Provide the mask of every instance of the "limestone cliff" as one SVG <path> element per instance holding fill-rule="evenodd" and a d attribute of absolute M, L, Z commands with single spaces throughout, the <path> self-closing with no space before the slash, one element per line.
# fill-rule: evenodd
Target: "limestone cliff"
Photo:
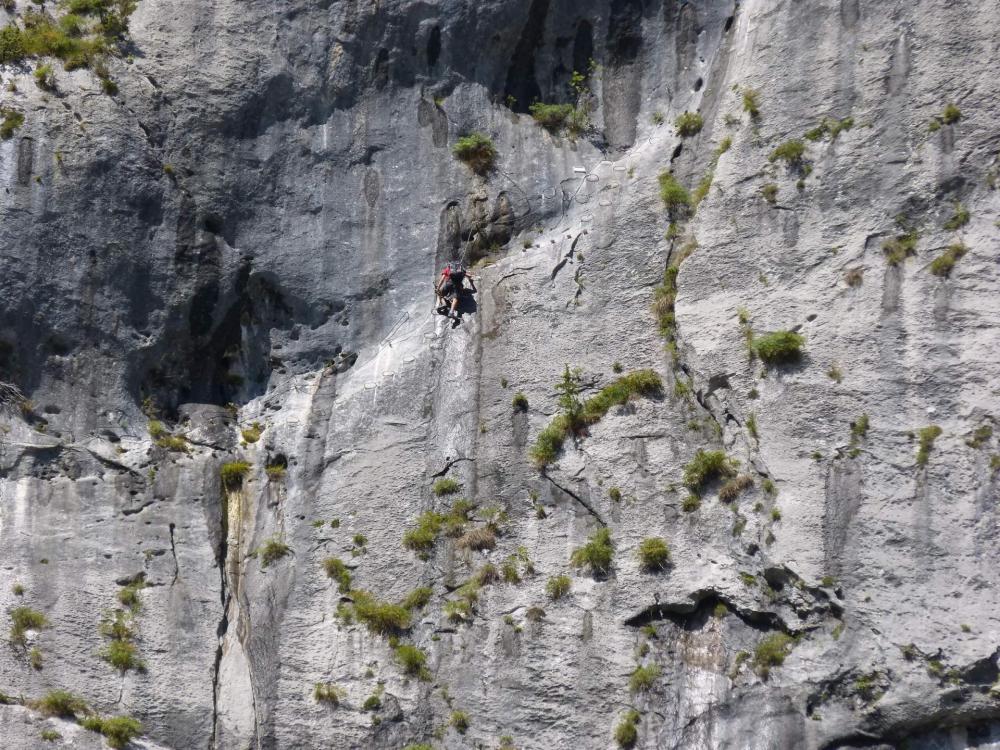
<path fill-rule="evenodd" d="M 0 433 L 0 603 L 7 642 L 0 650 L 0 731 L 10 749 L 119 746 L 222 750 L 314 748 L 891 748 L 1000 748 L 997 504 L 1000 499 L 1000 278 L 998 274 L 1000 13 L 996 0 L 885 2 L 874 0 L 285 0 L 5 0 L 1 8 L 0 96 L 0 381 L 13 385 Z M 460 259 L 472 267 L 479 293 L 465 300 L 459 326 L 433 312 L 432 281 L 445 262 Z M 474 171 L 452 148 L 473 132 L 494 144 L 492 167 Z M 100 723 L 114 716 L 135 718 L 140 728 Z"/>

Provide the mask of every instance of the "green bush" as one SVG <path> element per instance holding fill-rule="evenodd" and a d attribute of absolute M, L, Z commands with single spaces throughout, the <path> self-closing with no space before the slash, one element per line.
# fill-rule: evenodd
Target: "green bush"
<path fill-rule="evenodd" d="M 764 199 L 769 203 L 773 205 L 776 204 L 776 198 L 779 191 L 779 186 L 774 183 L 767 183 L 761 187 L 760 191 Z"/>
<path fill-rule="evenodd" d="M 919 238 L 919 233 L 915 230 L 910 230 L 903 234 L 898 235 L 883 242 L 882 247 L 887 263 L 894 266 L 901 264 L 906 258 L 915 254 L 916 250 L 916 245 Z"/>
<path fill-rule="evenodd" d="M 39 630 L 48 627 L 48 621 L 44 614 L 31 608 L 22 606 L 16 608 L 11 611 L 12 624 L 10 633 L 11 641 L 16 645 L 24 645 L 26 641 L 25 635 L 28 630 Z"/>
<path fill-rule="evenodd" d="M 419 553 L 427 553 L 434 547 L 444 519 L 442 515 L 433 511 L 426 511 L 418 517 L 416 527 L 408 530 L 403 534 L 402 544 L 406 548 Z"/>
<path fill-rule="evenodd" d="M 394 655 L 397 661 L 402 667 L 405 674 L 416 676 L 422 680 L 430 680 L 430 674 L 426 666 L 427 657 L 424 651 L 410 644 L 401 644 L 394 649 Z"/>
<path fill-rule="evenodd" d="M 266 568 L 269 565 L 285 557 L 290 551 L 290 547 L 276 536 L 265 541 L 263 545 L 259 548 L 258 552 L 262 568 Z"/>
<path fill-rule="evenodd" d="M 377 600 L 374 596 L 367 592 L 359 590 L 355 590 L 351 592 L 354 602 L 354 613 L 358 620 L 366 625 L 370 632 L 382 635 L 398 633 L 409 629 L 411 622 L 410 612 L 406 607 Z"/>
<path fill-rule="evenodd" d="M 24 119 L 23 114 L 15 110 L 0 108 L 0 115 L 3 119 L 0 122 L 0 139 L 7 140 L 11 138 L 16 131 L 23 125 Z"/>
<path fill-rule="evenodd" d="M 134 644 L 125 640 L 112 640 L 100 654 L 101 658 L 123 673 L 130 670 L 143 671 L 145 667 L 144 663 L 138 658 L 138 650 Z"/>
<path fill-rule="evenodd" d="M 638 738 L 637 726 L 640 720 L 640 715 L 638 711 L 630 709 L 616 727 L 614 733 L 616 743 L 624 750 L 629 750 L 635 746 Z"/>
<path fill-rule="evenodd" d="M 433 486 L 433 493 L 437 496 L 442 496 L 456 493 L 461 489 L 461 484 L 456 480 L 452 478 L 442 478 L 435 482 Z"/>
<path fill-rule="evenodd" d="M 771 635 L 762 640 L 756 647 L 754 651 L 753 664 L 755 671 L 762 677 L 766 679 L 769 674 L 771 668 L 782 665 L 795 643 L 795 639 L 784 633 L 779 632 Z"/>
<path fill-rule="evenodd" d="M 459 734 L 465 734 L 469 727 L 469 718 L 467 712 L 456 710 L 451 713 L 449 721 L 450 726 L 456 730 Z"/>
<path fill-rule="evenodd" d="M 658 180 L 660 192 L 660 197 L 672 218 L 681 218 L 687 214 L 692 205 L 692 199 L 689 193 L 677 180 L 671 172 L 664 172 L 659 175 Z"/>
<path fill-rule="evenodd" d="M 139 612 L 142 607 L 142 603 L 138 593 L 147 586 L 144 574 L 139 574 L 138 577 L 120 589 L 117 594 L 117 599 L 122 605 L 127 607 L 134 614 Z"/>
<path fill-rule="evenodd" d="M 223 488 L 230 491 L 234 491 L 241 488 L 244 476 L 248 473 L 251 468 L 250 464 L 244 461 L 225 462 L 221 467 L 220 474 Z"/>
<path fill-rule="evenodd" d="M 85 718 L 81 723 L 83 727 L 89 730 L 101 733 L 107 740 L 109 747 L 119 750 L 126 747 L 130 741 L 142 733 L 142 726 L 140 722 L 130 717 L 123 716 L 108 718 L 102 718 L 94 716 Z"/>
<path fill-rule="evenodd" d="M 752 119 L 756 119 L 760 116 L 759 102 L 760 92 L 751 88 L 743 88 L 742 95 L 743 109 L 749 114 Z"/>
<path fill-rule="evenodd" d="M 703 119 L 701 115 L 696 112 L 690 112 L 686 111 L 678 116 L 675 121 L 675 126 L 679 135 L 683 138 L 689 137 L 697 134 L 703 128 Z"/>
<path fill-rule="evenodd" d="M 55 690 L 50 692 L 30 705 L 44 715 L 72 719 L 88 710 L 86 703 L 79 697 L 65 690 Z"/>
<path fill-rule="evenodd" d="M 572 117 L 576 108 L 570 104 L 548 104 L 537 102 L 529 106 L 529 111 L 534 120 L 541 126 L 551 132 L 556 132 L 563 128 Z"/>
<path fill-rule="evenodd" d="M 643 540 L 638 549 L 638 555 L 641 566 L 643 569 L 651 572 L 665 569 L 670 564 L 670 554 L 669 547 L 662 538 L 656 537 L 651 537 Z"/>
<path fill-rule="evenodd" d="M 62 738 L 62 736 L 58 731 L 51 729 L 43 729 L 40 734 L 40 738 L 44 741 L 50 742 L 54 742 Z"/>
<path fill-rule="evenodd" d="M 698 493 L 707 482 L 717 478 L 733 476 L 736 471 L 730 459 L 726 456 L 725 452 L 720 450 L 708 451 L 700 448 L 693 458 L 684 468 L 683 481 L 686 487 L 693 493 Z"/>
<path fill-rule="evenodd" d="M 950 231 L 956 230 L 966 225 L 970 220 L 971 214 L 960 202 L 956 202 L 953 215 L 942 225 L 944 229 Z"/>
<path fill-rule="evenodd" d="M 15 23 L 11 23 L 0 29 L 0 64 L 7 64 L 19 62 L 25 58 L 27 53 L 23 35 L 19 27 Z"/>
<path fill-rule="evenodd" d="M 512 406 L 515 410 L 524 412 L 528 410 L 529 404 L 527 397 L 522 392 L 517 392 L 512 399 Z"/>
<path fill-rule="evenodd" d="M 781 144 L 772 151 L 768 158 L 771 163 L 781 160 L 785 162 L 787 166 L 798 166 L 802 163 L 802 158 L 805 152 L 805 146 L 803 142 L 796 139 L 792 139 Z"/>
<path fill-rule="evenodd" d="M 742 492 L 753 486 L 753 478 L 746 474 L 742 474 L 729 480 L 720 488 L 719 495 L 720 502 L 731 502 L 737 499 Z"/>
<path fill-rule="evenodd" d="M 801 355 L 805 340 L 803 336 L 791 331 L 778 331 L 753 337 L 751 347 L 754 354 L 767 364 L 774 364 L 793 361 L 797 360 Z"/>
<path fill-rule="evenodd" d="M 542 468 L 554 460 L 566 439 L 571 435 L 600 420 L 613 405 L 623 405 L 632 399 L 641 396 L 656 396 L 662 391 L 662 380 L 654 370 L 639 370 L 617 379 L 581 404 L 574 393 L 559 398 L 565 412 L 558 415 L 540 433 L 531 451 L 531 458 L 538 467 Z M 573 378 L 567 367 L 563 382 L 557 388 L 563 389 L 571 386 L 567 379 Z"/>
<path fill-rule="evenodd" d="M 637 667 L 629 678 L 629 689 L 632 694 L 649 691 L 657 679 L 661 675 L 661 670 L 659 666 L 655 664 Z"/>
<path fill-rule="evenodd" d="M 571 578 L 566 575 L 560 575 L 549 578 L 546 584 L 546 593 L 551 600 L 557 600 L 563 597 L 569 593 L 571 588 Z"/>
<path fill-rule="evenodd" d="M 916 460 L 917 465 L 924 466 L 928 463 L 929 457 L 935 441 L 942 433 L 942 428 L 936 425 L 932 425 L 918 430 L 918 450 Z"/>
<path fill-rule="evenodd" d="M 243 439 L 246 443 L 251 444 L 258 442 L 261 436 L 264 427 L 258 422 L 254 422 L 250 428 L 241 430 L 241 434 Z"/>
<path fill-rule="evenodd" d="M 420 609 L 427 605 L 431 598 L 433 592 L 430 587 L 419 587 L 414 589 L 400 602 L 400 606 L 408 610 Z"/>
<path fill-rule="evenodd" d="M 340 701 L 346 696 L 346 691 L 331 683 L 316 683 L 314 687 L 313 696 L 317 703 L 327 703 L 335 707 L 339 705 Z"/>
<path fill-rule="evenodd" d="M 347 594 L 350 590 L 352 581 L 352 577 L 350 571 L 341 559 L 333 557 L 323 560 L 323 566 L 327 576 L 331 579 L 338 581 L 338 591 L 342 594 Z"/>
<path fill-rule="evenodd" d="M 576 567 L 588 567 L 594 575 L 605 575 L 610 571 L 614 552 L 609 528 L 603 527 L 594 532 L 588 539 L 587 543 L 573 551 L 570 558 L 571 564 Z"/>
<path fill-rule="evenodd" d="M 454 156 L 466 164 L 477 174 L 485 174 L 493 169 L 497 156 L 497 151 L 491 139 L 482 133 L 474 132 L 457 140 L 452 149 Z"/>
<path fill-rule="evenodd" d="M 935 275 L 942 277 L 948 277 L 956 262 L 968 252 L 968 248 L 961 242 L 955 242 L 948 247 L 943 253 L 932 261 L 930 265 L 930 272 Z"/>
<path fill-rule="evenodd" d="M 967 445 L 975 449 L 980 449 L 986 444 L 993 435 L 993 430 L 992 426 L 983 424 L 975 429 L 971 438 L 966 441 Z"/>
<path fill-rule="evenodd" d="M 952 124 L 958 121 L 962 116 L 961 110 L 957 106 L 952 103 L 948 103 L 945 108 L 941 116 L 941 120 L 946 124 Z"/>

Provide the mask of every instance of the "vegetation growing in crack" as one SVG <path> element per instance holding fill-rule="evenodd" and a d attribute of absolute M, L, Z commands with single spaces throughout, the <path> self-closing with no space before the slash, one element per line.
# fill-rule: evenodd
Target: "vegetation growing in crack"
<path fill-rule="evenodd" d="M 662 380 L 654 370 L 639 370 L 619 378 L 585 401 L 579 399 L 581 374 L 579 370 L 571 371 L 567 364 L 562 379 L 555 387 L 559 394 L 558 403 L 562 410 L 540 433 L 531 451 L 531 457 L 536 466 L 542 469 L 554 461 L 567 438 L 578 435 L 601 419 L 612 406 L 626 404 L 629 400 L 641 396 L 655 396 L 662 392 Z"/>
<path fill-rule="evenodd" d="M 657 320 L 660 334 L 666 341 L 666 348 L 670 353 L 675 366 L 678 360 L 677 329 L 675 307 L 678 290 L 677 279 L 681 263 L 697 248 L 697 242 L 693 239 L 680 248 L 665 270 L 662 283 L 654 288 L 654 295 L 652 310 Z M 675 383 L 675 394 L 678 387 Z"/>
<path fill-rule="evenodd" d="M 448 477 L 437 480 L 432 487 L 433 494 L 439 497 L 457 493 L 461 488 L 461 484 L 455 479 Z"/>
<path fill-rule="evenodd" d="M 692 208 L 696 211 L 702 200 L 707 196 L 712 184 L 719 159 L 732 146 L 732 138 L 727 136 L 720 143 L 714 153 L 708 169 L 704 176 L 693 191 L 691 196 Z"/>
<path fill-rule="evenodd" d="M 250 464 L 244 461 L 234 461 L 225 463 L 221 467 L 220 472 L 220 476 L 223 488 L 228 491 L 234 491 L 239 490 L 242 486 L 243 479 L 251 468 Z"/>
<path fill-rule="evenodd" d="M 805 149 L 805 145 L 802 141 L 795 139 L 791 139 L 781 144 L 772 151 L 768 158 L 769 162 L 783 161 L 790 168 L 798 168 L 802 166 Z"/>
<path fill-rule="evenodd" d="M 257 551 L 261 564 L 262 569 L 266 568 L 289 554 L 290 548 L 283 540 L 277 537 L 272 537 L 264 542 Z"/>
<path fill-rule="evenodd" d="M 700 493 L 706 483 L 715 479 L 733 476 L 737 472 L 733 461 L 727 457 L 724 451 L 719 450 L 707 451 L 700 448 L 689 463 L 684 466 L 683 481 L 685 486 L 695 495 Z"/>
<path fill-rule="evenodd" d="M 630 676 L 629 681 L 629 691 L 634 694 L 648 691 L 654 686 L 656 679 L 661 675 L 661 670 L 659 666 L 655 664 L 649 664 L 649 665 L 637 667 Z"/>
<path fill-rule="evenodd" d="M 753 668 L 763 679 L 767 679 L 772 668 L 782 665 L 795 644 L 795 639 L 786 633 L 778 632 L 766 637 L 755 647 L 753 657 Z"/>
<path fill-rule="evenodd" d="M 692 200 L 688 191 L 677 180 L 671 172 L 663 172 L 658 177 L 660 196 L 672 221 L 686 217 L 692 206 Z"/>
<path fill-rule="evenodd" d="M 815 141 L 821 140 L 828 135 L 832 141 L 835 141 L 841 132 L 852 129 L 854 122 L 853 117 L 848 117 L 840 120 L 825 118 L 815 127 L 807 131 L 804 136 L 808 140 Z"/>
<path fill-rule="evenodd" d="M 724 483 L 719 492 L 719 499 L 724 502 L 731 502 L 737 499 L 741 493 L 754 486 L 753 478 L 747 474 L 740 474 Z"/>
<path fill-rule="evenodd" d="M 96 716 L 88 716 L 81 721 L 81 725 L 86 729 L 102 734 L 106 739 L 109 747 L 119 750 L 127 747 L 131 740 L 142 734 L 142 726 L 139 721 L 127 716 L 104 718 Z"/>
<path fill-rule="evenodd" d="M 328 578 L 335 580 L 338 584 L 338 591 L 342 594 L 347 594 L 351 589 L 352 577 L 350 571 L 342 560 L 331 556 L 323 561 L 323 566 Z"/>
<path fill-rule="evenodd" d="M 7 140 L 13 137 L 14 133 L 24 124 L 24 115 L 20 112 L 16 110 L 8 108 L 0 108 L 0 139 Z"/>
<path fill-rule="evenodd" d="M 614 732 L 614 738 L 619 747 L 625 750 L 629 750 L 635 746 L 638 738 L 637 726 L 641 718 L 639 712 L 634 709 L 630 709 L 616 726 Z"/>
<path fill-rule="evenodd" d="M 255 421 L 251 426 L 251 427 L 241 430 L 241 436 L 245 443 L 252 444 L 258 442 L 261 436 L 264 427 L 258 422 Z"/>
<path fill-rule="evenodd" d="M 850 429 L 851 435 L 848 448 L 849 448 L 848 455 L 852 458 L 856 457 L 860 452 L 859 444 L 866 439 L 870 424 L 868 415 L 864 413 L 850 424 Z"/>
<path fill-rule="evenodd" d="M 969 248 L 963 243 L 959 241 L 952 244 L 940 255 L 933 260 L 929 267 L 930 272 L 937 276 L 945 278 L 949 277 L 954 266 L 957 261 L 967 254 Z"/>
<path fill-rule="evenodd" d="M 942 428 L 936 425 L 930 425 L 917 431 L 918 439 L 918 450 L 916 458 L 916 462 L 918 466 L 924 466 L 928 463 L 930 454 L 936 440 L 942 433 Z"/>
<path fill-rule="evenodd" d="M 954 231 L 959 229 L 969 223 L 971 216 L 970 212 L 959 202 L 956 202 L 952 216 L 942 225 L 944 229 L 950 231 Z"/>
<path fill-rule="evenodd" d="M 88 67 L 97 75 L 105 92 L 110 94 L 117 93 L 117 87 L 111 79 L 108 67 L 109 58 L 120 54 L 128 32 L 129 18 L 137 6 L 137 0 L 69 0 L 61 4 L 66 12 L 57 18 L 43 10 L 26 9 L 19 17 L 22 27 L 12 22 L 0 29 L 0 64 L 18 63 L 24 60 L 51 57 L 61 60 L 67 71 Z M 51 84 L 51 68 L 41 76 L 44 86 Z"/>
<path fill-rule="evenodd" d="M 400 644 L 394 648 L 394 656 L 406 675 L 416 676 L 419 680 L 428 681 L 431 679 L 431 675 L 426 666 L 427 657 L 425 652 L 419 648 L 410 644 Z"/>
<path fill-rule="evenodd" d="M 883 242 L 882 249 L 887 263 L 891 266 L 895 266 L 900 264 L 907 258 L 916 254 L 916 245 L 919 238 L 919 234 L 916 229 L 910 229 Z"/>
<path fill-rule="evenodd" d="M 61 718 L 73 719 L 87 712 L 89 708 L 83 699 L 70 692 L 63 690 L 53 690 L 37 700 L 29 703 L 30 706 L 44 715 Z"/>
<path fill-rule="evenodd" d="M 451 510 L 447 514 L 434 511 L 426 511 L 418 517 L 416 526 L 408 530 L 404 533 L 402 542 L 404 547 L 415 552 L 423 559 L 427 559 L 441 534 L 451 537 L 459 537 L 464 531 L 467 523 L 469 514 L 473 508 L 472 504 L 463 499 L 455 501 Z"/>

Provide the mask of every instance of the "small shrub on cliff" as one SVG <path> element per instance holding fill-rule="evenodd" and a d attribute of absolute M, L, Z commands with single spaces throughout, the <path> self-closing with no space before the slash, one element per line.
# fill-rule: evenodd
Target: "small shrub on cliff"
<path fill-rule="evenodd" d="M 764 680 L 768 677 L 771 668 L 782 665 L 795 643 L 795 639 L 787 634 L 779 632 L 768 636 L 757 645 L 754 651 L 753 664 L 755 670 Z"/>
<path fill-rule="evenodd" d="M 935 440 L 942 434 L 942 428 L 936 425 L 932 425 L 918 430 L 918 450 L 916 460 L 917 466 L 925 466 L 928 462 Z"/>
<path fill-rule="evenodd" d="M 651 537 L 645 539 L 641 542 L 637 552 L 638 557 L 642 568 L 648 572 L 655 572 L 665 569 L 670 564 L 670 554 L 669 547 L 663 539 L 658 537 Z"/>
<path fill-rule="evenodd" d="M 760 92 L 754 89 L 748 87 L 743 89 L 742 94 L 742 99 L 743 109 L 749 114 L 752 119 L 757 119 L 760 115 L 759 102 Z"/>
<path fill-rule="evenodd" d="M 119 750 L 127 747 L 131 740 L 142 733 L 142 726 L 140 722 L 130 717 L 124 716 L 105 718 L 93 716 L 85 718 L 81 723 L 84 728 L 102 734 L 107 740 L 109 747 Z"/>
<path fill-rule="evenodd" d="M 706 483 L 716 478 L 732 476 L 736 471 L 731 461 L 726 455 L 724 451 L 707 451 L 699 449 L 691 461 L 684 467 L 683 482 L 694 493 L 698 493 Z"/>
<path fill-rule="evenodd" d="M 542 127 L 551 132 L 557 132 L 565 126 L 572 118 L 575 108 L 570 104 L 548 104 L 537 102 L 529 106 L 529 111 L 533 119 Z"/>
<path fill-rule="evenodd" d="M 346 691 L 339 687 L 331 683 L 316 683 L 314 687 L 313 696 L 317 703 L 326 703 L 336 708 L 346 696 Z"/>
<path fill-rule="evenodd" d="M 805 152 L 805 144 L 801 141 L 796 139 L 792 139 L 781 144 L 772 151 L 768 158 L 769 162 L 775 162 L 779 160 L 784 161 L 787 166 L 792 167 L 796 167 L 801 165 L 803 156 Z"/>
<path fill-rule="evenodd" d="M 250 464 L 244 461 L 236 461 L 223 464 L 220 470 L 220 476 L 223 488 L 230 491 L 234 491 L 240 489 L 244 476 L 248 473 L 251 468 Z"/>
<path fill-rule="evenodd" d="M 450 726 L 456 730 L 460 734 L 465 734 L 468 729 L 470 724 L 468 714 L 465 712 L 460 710 L 456 710 L 451 713 L 449 721 Z"/>
<path fill-rule="evenodd" d="M 754 354 L 767 364 L 775 364 L 797 360 L 801 355 L 805 340 L 804 336 L 791 331 L 777 331 L 772 333 L 752 337 L 751 348 Z"/>
<path fill-rule="evenodd" d="M 258 442 L 261 436 L 264 427 L 258 422 L 254 422 L 250 428 L 244 429 L 241 432 L 242 437 L 245 442 L 251 444 Z"/>
<path fill-rule="evenodd" d="M 517 411 L 524 412 L 528 410 L 529 404 L 527 397 L 523 393 L 519 392 L 514 395 L 512 402 L 512 407 Z"/>
<path fill-rule="evenodd" d="M 48 693 L 38 700 L 31 703 L 31 707 L 45 715 L 63 718 L 73 718 L 88 711 L 87 705 L 81 698 L 65 690 L 55 690 Z"/>
<path fill-rule="evenodd" d="M 638 738 L 637 726 L 640 720 L 640 713 L 633 709 L 628 711 L 616 727 L 614 733 L 615 740 L 619 747 L 625 750 L 629 750 L 635 746 Z"/>
<path fill-rule="evenodd" d="M 437 496 L 442 496 L 456 493 L 460 490 L 461 486 L 457 480 L 450 478 L 442 478 L 435 482 L 433 486 L 433 493 Z"/>
<path fill-rule="evenodd" d="M 688 211 L 693 203 L 689 193 L 677 180 L 671 172 L 662 172 L 658 178 L 660 193 L 660 197 L 672 218 L 682 218 Z"/>
<path fill-rule="evenodd" d="M 458 139 L 452 149 L 454 156 L 465 163 L 476 173 L 482 175 L 492 170 L 497 156 L 497 151 L 491 139 L 482 133 L 475 132 Z"/>
<path fill-rule="evenodd" d="M 23 125 L 24 119 L 23 114 L 15 110 L 0 108 L 0 116 L 2 116 L 2 121 L 0 121 L 0 139 L 7 140 L 11 138 L 17 130 Z"/>
<path fill-rule="evenodd" d="M 629 689 L 631 693 L 645 692 L 651 689 L 656 679 L 661 675 L 661 670 L 659 666 L 654 663 L 649 665 L 637 667 L 630 677 L 629 682 Z"/>
<path fill-rule="evenodd" d="M 961 242 L 955 242 L 948 247 L 943 253 L 932 261 L 929 268 L 931 273 L 940 277 L 948 277 L 956 262 L 968 252 L 968 247 Z"/>
<path fill-rule="evenodd" d="M 347 594 L 350 590 L 352 579 L 351 573 L 342 560 L 338 558 L 331 557 L 324 560 L 323 565 L 327 577 L 338 582 L 338 591 L 343 594 Z"/>
<path fill-rule="evenodd" d="M 26 633 L 30 630 L 38 631 L 49 626 L 47 619 L 42 612 L 26 607 L 18 607 L 11 611 L 12 624 L 10 633 L 11 641 L 16 645 L 24 645 L 26 641 Z"/>
<path fill-rule="evenodd" d="M 261 567 L 264 568 L 286 556 L 290 551 L 290 547 L 276 536 L 265 541 L 258 551 L 259 556 L 261 563 Z"/>
<path fill-rule="evenodd" d="M 112 640 L 100 654 L 102 658 L 122 673 L 132 670 L 142 671 L 146 668 L 144 662 L 138 658 L 138 650 L 133 643 L 123 640 Z"/>
<path fill-rule="evenodd" d="M 568 594 L 571 588 L 571 577 L 564 575 L 560 575 L 549 578 L 546 584 L 546 592 L 550 599 L 557 600 Z"/>
<path fill-rule="evenodd" d="M 397 661 L 402 667 L 405 674 L 415 676 L 422 680 L 430 680 L 431 676 L 429 671 L 426 666 L 427 657 L 424 651 L 415 646 L 408 644 L 401 644 L 394 649 L 394 655 Z"/>
<path fill-rule="evenodd" d="M 358 620 L 366 625 L 372 633 L 383 635 L 395 634 L 409 629 L 411 622 L 411 613 L 405 606 L 380 601 L 368 592 L 355 590 L 351 592 L 354 601 L 354 613 Z"/>
<path fill-rule="evenodd" d="M 950 218 L 942 225 L 944 229 L 950 231 L 956 230 L 966 225 L 970 220 L 971 214 L 960 202 L 956 202 L 954 212 Z"/>
<path fill-rule="evenodd" d="M 614 551 L 609 529 L 602 527 L 594 532 L 588 539 L 587 543 L 573 551 L 570 558 L 571 564 L 576 567 L 588 567 L 594 575 L 606 575 L 611 568 Z"/>
<path fill-rule="evenodd" d="M 703 128 L 703 119 L 701 115 L 696 112 L 690 112 L 686 111 L 678 116 L 675 121 L 675 126 L 679 135 L 683 138 L 689 137 L 697 134 Z"/>

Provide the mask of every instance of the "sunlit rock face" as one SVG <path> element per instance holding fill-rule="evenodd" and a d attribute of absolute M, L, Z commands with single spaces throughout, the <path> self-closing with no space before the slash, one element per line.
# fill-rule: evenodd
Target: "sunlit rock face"
<path fill-rule="evenodd" d="M 871 0 L 356 1 L 140 0 L 103 72 L 35 58 L 0 65 L 0 110 L 24 116 L 0 144 L 0 380 L 19 388 L 0 419 L 0 607 L 9 644 L 0 650 L 0 734 L 11 749 L 106 747 L 85 717 L 134 717 L 142 727 L 131 747 L 222 750 L 316 748 L 730 748 L 999 748 L 996 515 L 1000 462 L 1000 278 L 997 273 L 1000 22 L 995 0 L 893 4 Z M 432 283 L 451 260 L 466 262 L 479 293 L 463 298 L 459 323 L 436 314 Z M 494 166 L 479 175 L 452 153 L 460 138 L 478 131 L 494 143 Z M 37 4 L 16 0 L 0 17 L 23 28 Z M 531 115 L 535 104 L 568 105 L 547 129 Z M 53 690 L 87 704 L 54 718 Z M 651 538 L 667 544 L 669 561 L 641 556 Z M 36 85 L 35 66 L 51 63 L 55 90 Z M 551 456 L 532 450 L 562 424 Z"/>

